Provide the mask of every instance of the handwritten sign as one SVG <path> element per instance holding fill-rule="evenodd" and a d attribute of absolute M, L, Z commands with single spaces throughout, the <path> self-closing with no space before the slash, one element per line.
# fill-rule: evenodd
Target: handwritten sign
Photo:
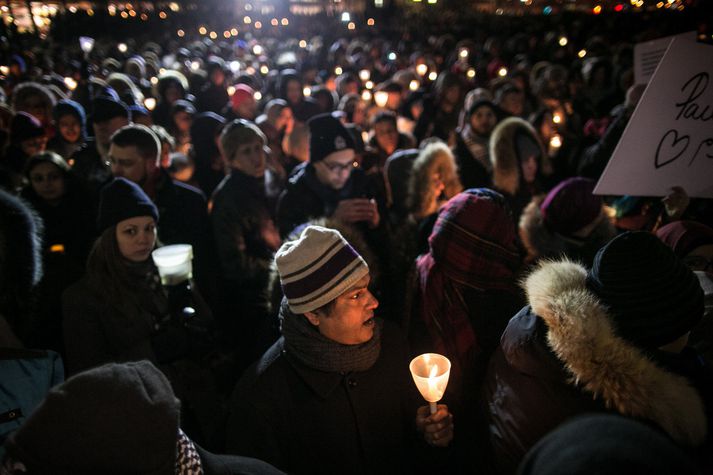
<path fill-rule="evenodd" d="M 594 192 L 603 195 L 664 196 L 668 194 L 671 186 L 682 186 L 690 196 L 713 198 L 713 47 L 675 38 L 671 44 L 632 116 L 625 131 Z"/>
<path fill-rule="evenodd" d="M 656 69 L 671 43 L 676 38 L 684 39 L 695 43 L 696 35 L 695 31 L 691 31 L 683 34 L 666 37 L 646 42 L 636 44 L 634 48 L 634 64 L 635 84 L 647 84 L 653 75 Z"/>

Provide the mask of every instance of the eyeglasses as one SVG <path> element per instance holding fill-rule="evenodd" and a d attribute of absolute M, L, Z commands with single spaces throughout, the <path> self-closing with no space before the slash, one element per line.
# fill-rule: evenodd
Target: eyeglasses
<path fill-rule="evenodd" d="M 687 256 L 682 259 L 684 264 L 690 268 L 694 270 L 703 271 L 708 271 L 709 269 L 713 269 L 713 258 L 709 259 L 705 257 L 701 256 L 697 256 Z"/>
<path fill-rule="evenodd" d="M 350 169 L 359 167 L 359 163 L 356 161 L 346 164 L 335 163 L 331 163 L 327 161 L 322 161 L 322 162 L 329 172 L 338 172 L 350 170 Z"/>

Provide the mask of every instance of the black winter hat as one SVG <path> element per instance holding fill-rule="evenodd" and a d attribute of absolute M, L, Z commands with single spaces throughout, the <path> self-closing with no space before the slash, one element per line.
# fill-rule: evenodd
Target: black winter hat
<path fill-rule="evenodd" d="M 330 113 L 324 113 L 316 116 L 309 120 L 308 124 L 310 132 L 310 162 L 315 162 L 320 161 L 332 153 L 348 149 L 355 150 L 355 143 L 353 137 L 341 122 L 335 116 Z"/>
<path fill-rule="evenodd" d="M 654 235 L 646 232 L 627 232 L 616 237 L 598 251 L 586 280 L 587 286 L 609 309 L 618 335 L 644 348 L 656 348 L 676 340 L 694 327 L 702 318 L 704 311 L 704 295 L 698 280 L 695 275 L 673 252 Z"/>
<path fill-rule="evenodd" d="M 102 232 L 106 229 L 126 219 L 141 216 L 151 216 L 156 221 L 158 221 L 158 211 L 156 207 L 150 199 L 138 185 L 124 178 L 120 177 L 105 185 L 101 192 L 98 220 L 99 231 Z"/>
<path fill-rule="evenodd" d="M 10 138 L 13 143 L 19 143 L 26 140 L 32 139 L 37 137 L 41 137 L 45 135 L 45 131 L 40 122 L 40 121 L 30 114 L 20 111 L 13 117 L 10 129 Z"/>
<path fill-rule="evenodd" d="M 519 467 L 518 475 L 586 475 L 604 473 L 611 475 L 625 475 L 637 473 L 651 475 L 661 475 L 674 473 L 682 475 L 698 473 L 691 459 L 677 446 L 663 434 L 640 422 L 619 416 L 604 414 L 592 414 L 575 418 L 563 424 L 543 438 L 529 451 Z"/>
<path fill-rule="evenodd" d="M 130 113 L 128 108 L 124 103 L 109 95 L 100 95 L 93 100 L 92 105 L 93 107 L 92 122 L 96 123 L 97 122 L 107 121 L 116 117 L 124 117 L 128 119 L 130 118 Z"/>
<path fill-rule="evenodd" d="M 9 457 L 26 465 L 28 473 L 76 474 L 117 474 L 138 473 L 146 475 L 174 475 L 175 471 L 180 405 L 166 377 L 148 360 L 124 364 L 110 364 L 79 373 L 51 390 L 44 401 L 17 431 L 5 442 Z"/>

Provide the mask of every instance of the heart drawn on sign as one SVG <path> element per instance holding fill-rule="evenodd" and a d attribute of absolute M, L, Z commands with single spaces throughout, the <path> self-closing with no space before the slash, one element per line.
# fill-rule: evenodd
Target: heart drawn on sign
<path fill-rule="evenodd" d="M 663 136 L 657 148 L 655 158 L 655 168 L 658 169 L 675 161 L 685 152 L 690 142 L 690 137 L 687 135 L 682 135 L 680 138 L 677 130 L 671 129 Z"/>

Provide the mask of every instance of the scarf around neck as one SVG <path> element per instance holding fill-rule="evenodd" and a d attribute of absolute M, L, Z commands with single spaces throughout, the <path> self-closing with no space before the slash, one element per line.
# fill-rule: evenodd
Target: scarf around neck
<path fill-rule="evenodd" d="M 280 316 L 281 328 L 285 343 L 285 348 L 288 354 L 294 357 L 300 362 L 313 369 L 326 372 L 346 373 L 356 371 L 365 371 L 371 368 L 379 357 L 381 346 L 381 332 L 383 323 L 380 319 L 376 319 L 373 337 L 365 343 L 353 345 L 347 345 L 336 342 L 324 336 L 302 315 L 294 314 L 288 307 L 287 300 L 283 299 L 280 310 Z"/>

